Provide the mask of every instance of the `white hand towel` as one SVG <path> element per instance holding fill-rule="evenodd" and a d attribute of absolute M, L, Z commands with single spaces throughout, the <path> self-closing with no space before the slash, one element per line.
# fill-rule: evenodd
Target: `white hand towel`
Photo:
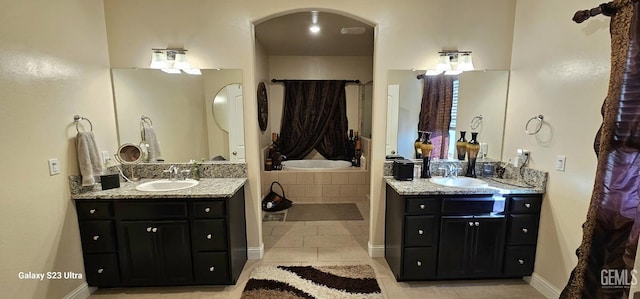
<path fill-rule="evenodd" d="M 76 144 L 78 163 L 82 179 L 82 186 L 90 186 L 96 184 L 96 176 L 99 176 L 103 174 L 103 167 L 99 152 L 94 137 L 93 132 L 89 131 L 90 132 L 81 132 L 76 135 Z"/>
<path fill-rule="evenodd" d="M 154 129 L 151 127 L 145 127 L 143 130 L 144 138 L 143 142 L 147 145 L 148 157 L 148 162 L 154 162 L 161 158 L 161 154 L 159 142 L 155 133 Z"/>

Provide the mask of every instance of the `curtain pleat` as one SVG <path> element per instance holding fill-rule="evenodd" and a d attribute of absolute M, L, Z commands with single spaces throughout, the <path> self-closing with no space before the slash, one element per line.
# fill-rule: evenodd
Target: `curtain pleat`
<path fill-rule="evenodd" d="M 422 131 L 431 132 L 431 140 L 434 146 L 432 157 L 437 157 L 443 159 L 447 158 L 449 141 L 449 128 L 451 121 L 451 112 L 453 101 L 453 83 L 457 78 L 457 76 L 453 76 L 441 74 L 436 76 L 424 76 L 423 81 L 423 94 L 419 116 L 418 131 Z"/>
<path fill-rule="evenodd" d="M 279 151 L 290 160 L 302 159 L 310 153 L 314 148 L 327 159 L 334 160 L 347 160 L 347 136 L 348 124 L 346 114 L 345 80 L 288 80 L 284 82 L 285 92 L 282 121 L 281 123 Z"/>

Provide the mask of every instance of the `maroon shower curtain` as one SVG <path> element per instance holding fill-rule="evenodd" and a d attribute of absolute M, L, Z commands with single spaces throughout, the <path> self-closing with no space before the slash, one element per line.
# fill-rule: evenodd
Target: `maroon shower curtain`
<path fill-rule="evenodd" d="M 315 148 L 321 155 L 330 160 L 348 160 L 347 143 L 348 124 L 346 114 L 345 80 L 285 80 L 285 92 L 282 121 L 281 125 L 279 151 L 290 160 L 302 159 L 306 156 Z"/>
<path fill-rule="evenodd" d="M 449 140 L 449 128 L 451 120 L 451 112 L 453 101 L 453 82 L 459 77 L 441 74 L 434 76 L 423 76 L 423 94 L 419 116 L 418 131 L 422 131 L 431 132 L 431 140 L 434 145 L 432 153 L 432 157 L 437 157 L 443 159 L 447 159 Z"/>
<path fill-rule="evenodd" d="M 592 9 L 611 16 L 610 28 L 611 36 L 611 70 L 608 94 L 602 106 L 603 123 L 598 132 L 594 143 L 594 147 L 598 160 L 598 164 L 591 202 L 587 215 L 587 220 L 583 226 L 583 241 L 577 252 L 578 262 L 560 298 L 626 298 L 637 273 L 632 272 L 640 230 L 640 214 L 638 210 L 640 181 L 640 12 L 637 0 L 616 0 Z M 582 15 L 575 15 L 588 18 L 590 11 L 584 11 Z"/>

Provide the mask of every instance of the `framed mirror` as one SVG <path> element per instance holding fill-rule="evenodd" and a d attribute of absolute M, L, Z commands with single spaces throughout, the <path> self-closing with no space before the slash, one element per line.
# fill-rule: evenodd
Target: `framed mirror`
<path fill-rule="evenodd" d="M 467 131 L 467 141 L 471 132 L 478 132 L 478 141 L 488 144 L 487 158 L 500 160 L 502 156 L 502 145 L 507 99 L 509 71 L 499 70 L 495 71 L 471 71 L 460 74 L 457 81 L 454 85 L 454 99 L 458 104 L 452 108 L 452 121 L 449 132 L 449 159 L 455 159 L 455 142 L 460 136 L 460 131 Z M 414 159 L 414 142 L 417 137 L 417 129 L 423 90 L 423 79 L 417 79 L 417 75 L 424 74 L 424 71 L 398 70 L 389 70 L 388 75 L 388 104 L 387 127 L 386 154 L 393 152 L 407 158 Z M 483 119 L 478 122 L 478 115 Z"/>
<path fill-rule="evenodd" d="M 242 103 L 242 70 L 227 70 L 203 69 L 201 76 L 185 74 L 169 74 L 153 69 L 130 69 L 112 69 L 112 76 L 114 96 L 114 102 L 119 143 L 123 144 L 127 143 L 138 144 L 141 138 L 140 129 L 141 115 L 147 116 L 153 121 L 153 125 L 164 161 L 168 163 L 185 163 L 192 159 L 208 161 L 215 157 L 221 157 L 232 162 L 234 158 L 229 146 L 229 139 L 240 140 L 239 144 L 244 145 L 244 135 L 242 130 L 225 130 L 217 125 L 213 107 L 216 96 L 228 85 L 236 83 L 236 90 L 241 93 L 234 95 L 235 103 Z M 242 115 L 242 105 L 234 105 L 235 113 Z M 243 120 L 230 117 L 235 123 Z"/>
<path fill-rule="evenodd" d="M 134 144 L 128 143 L 126 144 L 122 144 L 119 148 L 117 152 L 116 157 L 119 162 L 123 164 L 136 163 L 140 162 L 142 158 L 142 151 L 140 147 Z"/>
<path fill-rule="evenodd" d="M 257 94 L 258 116 L 258 120 L 259 126 L 261 131 L 265 131 L 267 127 L 268 119 L 268 102 L 267 91 L 264 82 L 260 82 L 257 89 Z"/>

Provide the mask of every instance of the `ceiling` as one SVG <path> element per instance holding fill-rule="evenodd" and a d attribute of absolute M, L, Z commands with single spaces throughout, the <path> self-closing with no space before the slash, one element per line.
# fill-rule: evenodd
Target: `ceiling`
<path fill-rule="evenodd" d="M 354 19 L 336 14 L 325 12 L 300 12 L 273 18 L 256 25 L 255 30 L 256 38 L 263 46 L 268 55 L 297 56 L 373 56 L 373 27 Z M 341 28 L 360 27 L 365 29 L 364 34 L 341 34 Z M 311 33 L 309 28 L 313 23 L 313 13 L 317 14 L 317 23 L 322 30 L 316 34 Z"/>

